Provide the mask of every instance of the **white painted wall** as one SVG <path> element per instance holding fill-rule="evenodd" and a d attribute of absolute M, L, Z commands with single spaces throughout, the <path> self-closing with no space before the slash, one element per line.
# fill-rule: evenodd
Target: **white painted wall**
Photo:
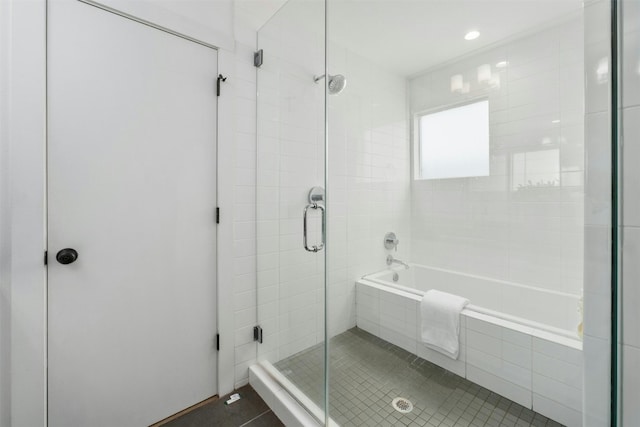
<path fill-rule="evenodd" d="M 106 6 L 172 30 L 181 33 L 223 49 L 233 51 L 234 47 L 234 39 L 233 0 L 210 0 L 206 1 L 198 0 L 99 0 L 94 2 Z"/>
<path fill-rule="evenodd" d="M 490 175 L 481 177 L 423 180 L 417 179 L 412 182 L 412 262 L 579 295 L 582 288 L 584 160 L 583 103 L 584 93 L 583 64 L 583 23 L 581 14 L 553 27 L 544 28 L 426 72 L 410 81 L 411 114 L 447 108 L 475 99 L 488 99 L 490 112 Z M 453 76 L 461 76 L 469 89 L 457 92 L 452 86 Z M 480 67 L 490 68 L 490 81 L 480 81 Z M 572 329 L 579 325 L 576 309 Z M 553 186 L 537 184 L 554 180 Z M 495 65 L 504 61 L 508 63 L 502 67 Z"/>
<path fill-rule="evenodd" d="M 21 1 L 17 2 L 3 2 L 1 6 L 4 42 L 1 54 L 3 67 L 2 86 L 4 93 L 0 120 L 2 129 L 1 151 L 2 155 L 0 214 L 2 218 L 1 275 L 0 295 L 2 315 L 0 351 L 2 362 L 2 390 L 1 417 L 2 425 L 36 426 L 45 424 L 45 289 L 43 257 L 45 245 L 44 212 L 45 95 L 45 3 L 40 1 Z"/>

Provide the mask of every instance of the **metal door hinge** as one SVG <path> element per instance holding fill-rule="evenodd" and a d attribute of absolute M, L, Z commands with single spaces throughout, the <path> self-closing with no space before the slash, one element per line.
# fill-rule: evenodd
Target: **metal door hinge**
<path fill-rule="evenodd" d="M 220 222 L 220 208 L 218 207 L 216 207 L 216 224 L 219 224 Z"/>
<path fill-rule="evenodd" d="M 44 265 L 48 265 L 48 251 L 44 251 Z"/>
<path fill-rule="evenodd" d="M 263 49 L 261 49 L 254 53 L 254 66 L 256 67 L 260 67 L 263 63 Z"/>
<path fill-rule="evenodd" d="M 217 83 L 216 87 L 217 91 L 217 96 L 220 96 L 221 92 L 221 82 L 225 82 L 227 79 L 227 77 L 226 77 L 221 74 L 219 74 L 219 76 L 217 78 Z"/>
<path fill-rule="evenodd" d="M 220 349 L 220 334 L 217 334 L 216 337 L 216 350 L 219 351 Z"/>
<path fill-rule="evenodd" d="M 255 326 L 253 332 L 254 337 L 254 341 L 258 341 L 259 343 L 263 343 L 263 331 L 261 327 L 259 326 Z"/>

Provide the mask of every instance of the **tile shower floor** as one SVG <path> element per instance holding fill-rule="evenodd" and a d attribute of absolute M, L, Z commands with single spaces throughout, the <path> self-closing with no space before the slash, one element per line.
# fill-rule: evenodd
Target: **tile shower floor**
<path fill-rule="evenodd" d="M 448 427 L 467 426 L 479 427 L 484 426 L 560 426 L 562 425 L 414 355 L 398 347 L 357 328 L 353 328 L 331 339 L 330 346 L 330 416 L 343 427 L 356 426 L 444 426 Z M 322 383 L 323 375 L 323 345 L 317 345 L 279 362 L 274 365 L 310 398 L 321 407 L 323 399 Z M 392 408 L 392 400 L 396 397 L 402 397 L 410 400 L 414 407 L 410 413 L 404 414 Z"/>

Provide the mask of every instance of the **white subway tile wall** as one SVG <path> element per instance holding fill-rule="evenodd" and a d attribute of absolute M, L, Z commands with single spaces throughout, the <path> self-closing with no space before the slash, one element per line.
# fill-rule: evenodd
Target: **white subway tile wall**
<path fill-rule="evenodd" d="M 385 261 L 388 254 L 406 261 L 410 260 L 409 147 L 406 99 L 406 79 L 390 72 L 351 51 L 329 42 L 328 65 L 330 74 L 343 74 L 347 80 L 347 86 L 340 94 L 328 97 L 328 231 L 328 324 L 330 337 L 355 326 L 355 281 L 363 275 L 381 270 L 386 267 Z M 383 243 L 384 234 L 391 231 L 395 232 L 400 242 L 396 251 L 385 250 Z"/>
<path fill-rule="evenodd" d="M 490 143 L 491 155 L 490 176 L 440 180 L 414 180 L 412 190 L 412 262 L 579 295 L 582 287 L 583 269 L 583 200 L 584 148 L 582 103 L 584 95 L 582 17 L 577 15 L 556 26 L 541 29 L 529 35 L 511 40 L 485 51 L 448 64 L 415 77 L 409 84 L 411 114 L 450 107 L 474 100 L 488 99 L 490 107 Z M 461 75 L 467 89 L 458 90 L 452 86 L 452 76 Z M 479 79 L 479 67 L 490 70 L 490 79 Z"/>

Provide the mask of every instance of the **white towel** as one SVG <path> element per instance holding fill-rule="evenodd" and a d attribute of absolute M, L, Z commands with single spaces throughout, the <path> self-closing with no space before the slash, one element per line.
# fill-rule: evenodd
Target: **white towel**
<path fill-rule="evenodd" d="M 425 293 L 420 305 L 422 324 L 422 340 L 427 346 L 448 356 L 455 360 L 459 357 L 459 352 L 460 313 L 469 302 L 467 299 L 451 294 L 434 290 L 430 290 Z"/>

